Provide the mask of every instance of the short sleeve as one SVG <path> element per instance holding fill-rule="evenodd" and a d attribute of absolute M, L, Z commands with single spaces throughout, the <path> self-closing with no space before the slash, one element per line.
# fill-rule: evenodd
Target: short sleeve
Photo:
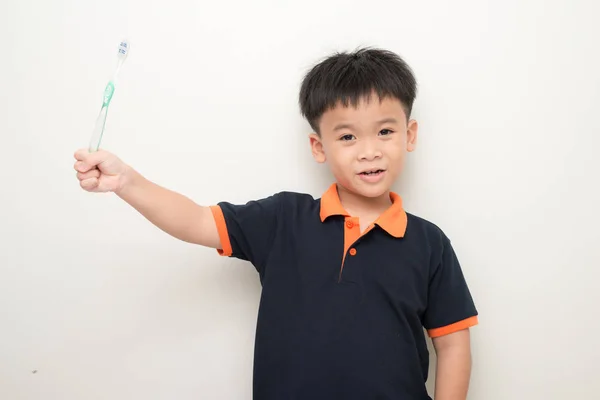
<path fill-rule="evenodd" d="M 441 255 L 430 278 L 428 294 L 428 304 L 424 316 L 423 324 L 429 336 L 433 338 L 445 335 L 474 326 L 478 323 L 478 313 L 457 257 L 449 239 L 442 233 Z"/>
<path fill-rule="evenodd" d="M 268 257 L 278 228 L 279 216 L 281 208 L 281 193 L 263 199 L 250 201 L 245 204 L 232 204 L 228 202 L 221 202 L 211 207 L 219 235 L 222 249 L 218 249 L 219 254 L 249 261 L 260 271 Z"/>

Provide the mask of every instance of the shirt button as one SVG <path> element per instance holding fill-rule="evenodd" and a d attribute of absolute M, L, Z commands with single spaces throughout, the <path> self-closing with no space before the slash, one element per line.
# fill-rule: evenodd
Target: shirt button
<path fill-rule="evenodd" d="M 357 252 L 355 248 L 351 248 L 353 249 L 350 249 L 349 254 L 352 256 L 356 255 Z"/>
<path fill-rule="evenodd" d="M 353 228 L 354 225 L 352 221 L 348 221 L 346 224 L 346 225 L 349 229 Z"/>

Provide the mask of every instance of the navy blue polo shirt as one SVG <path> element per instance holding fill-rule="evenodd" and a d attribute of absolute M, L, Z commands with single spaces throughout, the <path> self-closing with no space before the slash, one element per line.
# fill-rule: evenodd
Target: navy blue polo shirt
<path fill-rule="evenodd" d="M 436 225 L 404 211 L 400 196 L 391 192 L 392 205 L 367 229 L 361 234 L 359 220 L 345 212 L 338 196 L 337 187 L 334 183 L 319 200 L 306 194 L 282 192 L 261 200 L 235 205 L 224 201 L 211 207 L 221 239 L 220 255 L 235 257 L 252 262 L 259 274 L 262 287 L 255 342 L 253 396 L 254 400 L 311 400 L 430 399 L 426 391 L 429 359 L 425 331 L 433 338 L 477 325 L 477 311 L 450 241 Z"/>

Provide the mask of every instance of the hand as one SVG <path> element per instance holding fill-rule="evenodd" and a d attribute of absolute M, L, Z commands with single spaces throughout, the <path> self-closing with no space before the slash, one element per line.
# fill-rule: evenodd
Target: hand
<path fill-rule="evenodd" d="M 74 165 L 80 185 L 83 189 L 89 192 L 117 192 L 122 189 L 127 181 L 127 175 L 130 168 L 116 156 L 108 152 L 100 150 L 96 152 L 91 153 L 87 150 L 83 149 L 77 151 L 74 156 L 77 161 Z"/>

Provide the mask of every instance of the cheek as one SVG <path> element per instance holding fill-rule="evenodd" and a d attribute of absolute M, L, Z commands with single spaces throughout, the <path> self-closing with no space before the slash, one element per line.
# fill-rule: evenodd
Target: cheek
<path fill-rule="evenodd" d="M 349 181 L 350 178 L 353 173 L 355 167 L 354 164 L 355 157 L 352 153 L 351 149 L 346 149 L 338 149 L 334 152 L 329 152 L 327 159 L 331 170 L 338 180 L 342 183 Z"/>
<path fill-rule="evenodd" d="M 400 149 L 397 149 L 389 155 L 390 160 L 395 163 L 400 163 L 402 162 L 404 158 L 404 154 L 405 150 L 398 148 Z"/>
<path fill-rule="evenodd" d="M 395 160 L 402 160 L 407 150 L 407 147 L 405 142 L 401 140 L 395 140 L 390 142 L 386 152 L 388 157 Z"/>
<path fill-rule="evenodd" d="M 348 158 L 348 148 L 334 144 L 329 144 L 324 144 L 324 150 L 329 162 L 333 165 L 337 165 L 345 163 Z"/>
<path fill-rule="evenodd" d="M 338 169 L 342 169 L 347 170 L 352 167 L 353 162 L 356 158 L 351 148 L 344 148 L 342 149 L 338 149 L 335 154 L 333 158 L 333 162 Z"/>
<path fill-rule="evenodd" d="M 404 155 L 406 150 L 405 150 L 400 146 L 394 146 L 394 148 L 390 148 L 386 155 L 387 160 L 391 168 L 396 170 L 402 167 L 404 163 L 405 157 Z"/>

